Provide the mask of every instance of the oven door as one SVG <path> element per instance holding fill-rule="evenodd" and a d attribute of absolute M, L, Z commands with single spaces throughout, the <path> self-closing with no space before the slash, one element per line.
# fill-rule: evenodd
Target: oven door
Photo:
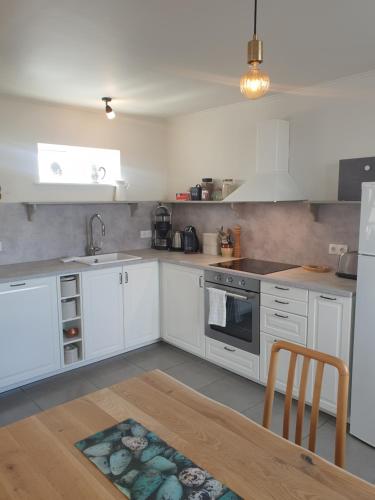
<path fill-rule="evenodd" d="M 259 293 L 245 291 L 230 287 L 206 282 L 205 297 L 205 332 L 206 336 L 252 353 L 258 355 L 260 352 L 260 328 L 259 323 L 260 319 Z M 215 288 L 223 290 L 227 292 L 226 308 L 226 326 L 222 327 L 208 324 L 209 310 L 209 295 L 208 288 Z"/>

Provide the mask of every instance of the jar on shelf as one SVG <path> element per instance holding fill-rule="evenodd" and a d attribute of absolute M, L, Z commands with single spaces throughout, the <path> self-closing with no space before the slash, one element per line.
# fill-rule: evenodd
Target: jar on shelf
<path fill-rule="evenodd" d="M 202 200 L 204 199 L 207 201 L 208 201 L 212 200 L 212 196 L 214 189 L 214 183 L 212 178 L 202 178 L 201 187 L 202 185 Z M 206 198 L 204 198 L 203 195 L 204 190 L 205 190 L 209 193 L 206 195 L 204 195 L 208 197 Z"/>
<path fill-rule="evenodd" d="M 73 296 L 77 294 L 77 280 L 76 276 L 65 276 L 60 279 L 61 292 L 61 296 L 64 297 L 69 297 Z"/>
<path fill-rule="evenodd" d="M 222 184 L 222 198 L 223 200 L 233 192 L 235 188 L 235 185 L 233 179 L 223 179 Z"/>
<path fill-rule="evenodd" d="M 67 299 L 62 299 L 61 303 L 62 315 L 62 320 L 66 320 L 68 319 L 75 318 L 77 315 L 77 304 L 75 299 L 74 298 L 71 298 Z"/>
<path fill-rule="evenodd" d="M 77 362 L 79 359 L 79 355 L 78 346 L 75 344 L 69 344 L 65 346 L 64 347 L 64 364 L 66 365 Z"/>

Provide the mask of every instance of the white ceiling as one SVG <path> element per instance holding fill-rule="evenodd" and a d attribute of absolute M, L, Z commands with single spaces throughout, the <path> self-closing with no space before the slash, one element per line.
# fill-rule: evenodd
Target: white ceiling
<path fill-rule="evenodd" d="M 101 106 L 100 98 L 105 95 L 114 96 L 113 108 L 117 111 L 159 116 L 166 116 L 195 111 L 242 100 L 237 81 L 246 68 L 246 45 L 251 32 L 253 0 L 0 0 L 0 92 L 73 105 L 92 107 Z M 270 74 L 274 91 L 282 91 L 375 69 L 375 0 L 259 0 L 259 34 L 265 43 L 265 68 Z"/>

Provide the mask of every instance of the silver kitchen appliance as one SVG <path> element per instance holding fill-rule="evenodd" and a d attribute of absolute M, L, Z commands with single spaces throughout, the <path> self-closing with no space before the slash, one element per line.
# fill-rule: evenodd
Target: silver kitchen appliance
<path fill-rule="evenodd" d="M 183 232 L 176 230 L 174 233 L 172 241 L 171 250 L 176 251 L 183 251 L 184 247 L 183 246 Z"/>
<path fill-rule="evenodd" d="M 210 338 L 220 341 L 234 347 L 259 355 L 260 351 L 260 281 L 256 279 L 233 274 L 219 272 L 213 270 L 205 272 L 205 335 Z M 214 288 L 226 291 L 226 327 L 208 324 L 209 311 L 209 288 Z"/>
<path fill-rule="evenodd" d="M 337 270 L 336 275 L 340 277 L 357 280 L 358 255 L 358 251 L 347 251 L 349 252 L 342 253 L 339 258 Z"/>

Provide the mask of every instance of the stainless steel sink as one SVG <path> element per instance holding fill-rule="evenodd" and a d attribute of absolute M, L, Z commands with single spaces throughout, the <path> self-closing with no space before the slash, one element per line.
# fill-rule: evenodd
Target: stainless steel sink
<path fill-rule="evenodd" d="M 92 266 L 104 264 L 108 264 L 113 263 L 130 261 L 142 259 L 141 257 L 123 253 L 110 253 L 108 254 L 102 254 L 91 256 L 87 256 L 74 258 L 74 262 L 77 262 Z"/>

